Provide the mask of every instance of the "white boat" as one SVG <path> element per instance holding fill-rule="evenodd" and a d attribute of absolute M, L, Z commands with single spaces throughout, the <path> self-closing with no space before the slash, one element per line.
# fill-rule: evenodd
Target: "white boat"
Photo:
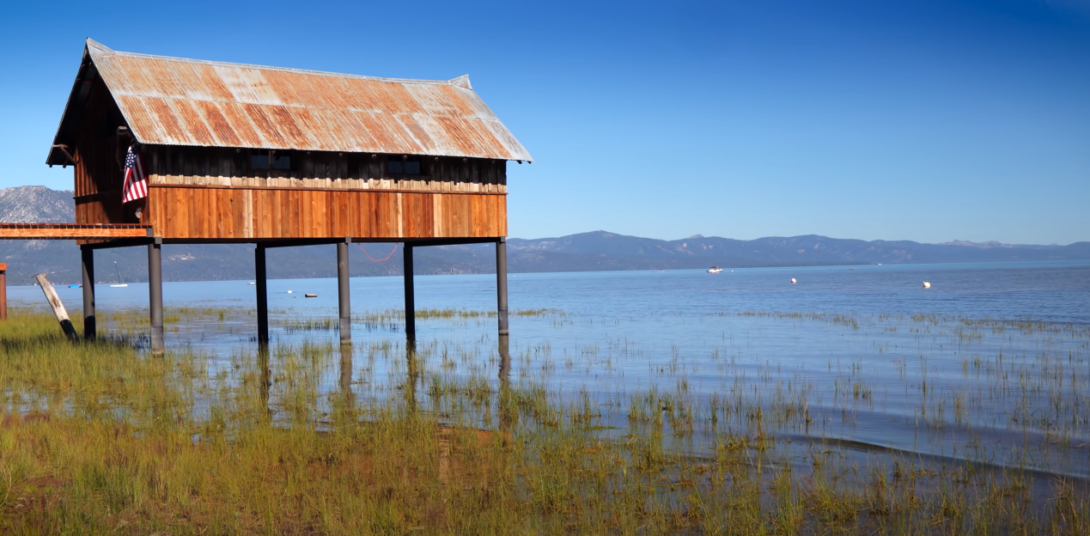
<path fill-rule="evenodd" d="M 722 272 L 722 269 L 714 265 L 708 269 L 707 273 L 717 274 Z"/>
<path fill-rule="evenodd" d="M 124 283 L 120 275 L 119 270 L 117 266 L 117 262 L 115 260 L 115 270 L 117 274 L 119 283 L 115 284 L 111 284 L 110 287 L 119 288 L 128 286 L 127 283 Z"/>

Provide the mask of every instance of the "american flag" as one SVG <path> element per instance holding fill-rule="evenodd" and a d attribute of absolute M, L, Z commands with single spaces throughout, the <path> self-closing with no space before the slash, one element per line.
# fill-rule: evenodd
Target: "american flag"
<path fill-rule="evenodd" d="M 143 171 L 138 151 L 133 144 L 128 149 L 125 166 L 125 176 L 123 190 L 123 203 L 125 203 L 147 197 L 147 181 Z"/>

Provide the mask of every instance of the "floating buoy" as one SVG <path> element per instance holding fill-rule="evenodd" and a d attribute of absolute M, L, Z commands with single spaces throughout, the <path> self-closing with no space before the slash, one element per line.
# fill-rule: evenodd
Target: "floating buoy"
<path fill-rule="evenodd" d="M 291 290 L 287 290 L 288 295 L 289 294 L 293 293 L 293 291 Z"/>
<path fill-rule="evenodd" d="M 247 284 L 249 285 L 257 285 L 255 284 L 257 283 L 252 281 Z"/>
<path fill-rule="evenodd" d="M 792 278 L 791 281 L 792 284 L 796 284 L 796 282 L 797 282 L 795 278 Z"/>
<path fill-rule="evenodd" d="M 930 282 L 924 281 L 923 284 L 923 288 L 927 289 L 931 287 L 931 286 Z"/>
<path fill-rule="evenodd" d="M 316 298 L 318 294 L 314 293 L 308 293 L 304 295 L 306 299 L 307 298 Z"/>

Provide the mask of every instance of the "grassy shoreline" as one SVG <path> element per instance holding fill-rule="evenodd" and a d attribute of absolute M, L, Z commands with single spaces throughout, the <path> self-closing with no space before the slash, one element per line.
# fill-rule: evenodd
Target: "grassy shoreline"
<path fill-rule="evenodd" d="M 603 409 L 587 396 L 562 399 L 537 382 L 495 382 L 483 374 L 453 379 L 424 365 L 448 360 L 436 345 L 421 347 L 414 355 L 395 348 L 360 345 L 346 352 L 330 344 L 304 342 L 274 346 L 268 354 L 237 351 L 227 367 L 211 366 L 209 356 L 185 348 L 154 359 L 133 345 L 134 331 L 88 344 L 69 344 L 49 316 L 17 314 L 0 326 L 0 385 L 4 404 L 0 432 L 0 533 L 334 534 L 477 533 L 768 534 L 1090 534 L 1090 495 L 1085 481 L 966 462 L 951 463 L 910 456 L 869 456 L 835 441 L 794 444 L 779 431 L 785 421 L 803 425 L 810 416 L 799 404 L 744 405 L 725 399 L 699 400 L 680 388 L 668 393 L 651 389 L 630 393 L 626 407 L 606 410 L 623 414 L 628 427 L 617 430 L 603 419 Z M 393 388 L 367 391 L 351 373 L 376 355 L 398 360 Z M 710 448 L 693 448 L 694 430 L 712 439 Z M 336 390 L 322 390 L 322 380 L 331 375 L 339 379 Z M 442 313 L 435 317 L 475 318 L 468 314 Z M 199 312 L 222 322 L 223 314 Z"/>

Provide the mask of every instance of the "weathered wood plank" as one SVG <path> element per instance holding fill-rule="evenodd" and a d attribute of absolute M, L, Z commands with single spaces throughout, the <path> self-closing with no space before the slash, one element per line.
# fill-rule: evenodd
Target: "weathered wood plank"
<path fill-rule="evenodd" d="M 274 214 L 270 210 L 270 206 L 274 200 L 275 191 L 265 190 L 251 190 L 251 194 L 253 201 L 252 211 L 253 225 L 255 232 L 254 237 L 269 237 L 276 236 L 273 227 L 273 223 L 276 219 Z"/>
<path fill-rule="evenodd" d="M 167 228 L 172 230 L 171 234 L 180 237 L 186 237 L 190 236 L 189 227 L 189 218 L 190 206 L 186 197 L 189 195 L 187 191 L 182 190 L 180 191 L 170 191 L 166 201 L 162 205 L 163 210 L 170 211 L 173 215 L 172 220 Z M 153 190 L 149 193 L 149 197 L 159 194 Z"/>
<path fill-rule="evenodd" d="M 38 283 L 63 331 L 70 341 L 75 342 L 79 342 L 79 337 L 68 316 L 67 312 L 56 292 L 44 273 L 34 276 Z"/>
<path fill-rule="evenodd" d="M 243 206 L 241 211 L 242 225 L 242 234 L 243 238 L 254 238 L 254 232 L 253 199 L 254 192 L 251 190 L 242 190 Z"/>
<path fill-rule="evenodd" d="M 147 236 L 147 228 L 142 226 L 123 227 L 119 228 L 105 226 L 97 228 L 90 227 L 80 228 L 27 228 L 26 224 L 0 224 L 0 239 L 82 239 L 105 238 L 138 238 Z M 14 227 L 20 225 L 24 227 Z"/>

